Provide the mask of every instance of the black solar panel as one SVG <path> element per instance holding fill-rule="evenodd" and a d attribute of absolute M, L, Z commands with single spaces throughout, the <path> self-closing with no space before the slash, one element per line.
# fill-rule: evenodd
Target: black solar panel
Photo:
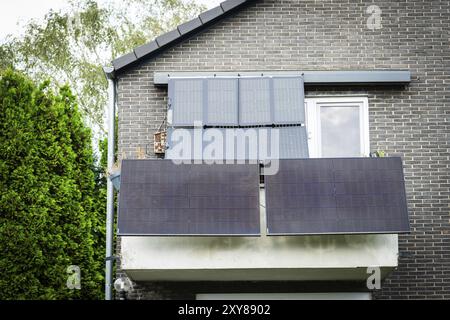
<path fill-rule="evenodd" d="M 260 235 L 259 202 L 259 165 L 240 164 L 236 165 L 216 164 L 212 165 L 200 164 L 191 164 L 175 165 L 171 160 L 123 160 L 122 165 L 118 223 L 118 234 L 123 236 L 138 235 L 254 235 Z"/>
<path fill-rule="evenodd" d="M 338 159 L 320 159 L 280 160 L 278 174 L 265 177 L 266 187 L 266 210 L 269 235 L 288 234 L 341 234 L 364 233 L 396 233 L 409 232 L 409 225 L 404 180 L 401 158 L 340 158 Z"/>

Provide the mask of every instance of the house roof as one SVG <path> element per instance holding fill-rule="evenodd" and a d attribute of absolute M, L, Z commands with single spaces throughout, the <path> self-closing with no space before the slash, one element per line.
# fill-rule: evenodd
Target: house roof
<path fill-rule="evenodd" d="M 154 40 L 134 49 L 133 51 L 112 61 L 113 68 L 107 71 L 109 76 L 113 75 L 124 70 L 128 67 L 135 64 L 143 59 L 158 55 L 167 49 L 195 34 L 200 32 L 209 27 L 214 23 L 245 7 L 246 5 L 256 0 L 228 0 L 221 3 L 220 5 L 202 13 L 196 18 L 180 25 L 175 29 L 159 36 Z"/>

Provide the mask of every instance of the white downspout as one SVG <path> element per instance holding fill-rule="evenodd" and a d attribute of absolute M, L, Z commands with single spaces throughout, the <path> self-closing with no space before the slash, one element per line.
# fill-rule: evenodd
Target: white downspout
<path fill-rule="evenodd" d="M 109 67 L 103 67 L 108 81 L 108 101 L 107 110 L 108 132 L 107 169 L 108 167 L 107 188 L 107 205 L 106 228 L 106 264 L 105 287 L 105 300 L 112 300 L 113 272 L 113 264 L 114 260 L 113 256 L 114 222 L 114 187 L 109 175 L 112 171 L 115 161 L 114 151 L 115 147 L 115 83 L 113 75 L 114 69 Z"/>

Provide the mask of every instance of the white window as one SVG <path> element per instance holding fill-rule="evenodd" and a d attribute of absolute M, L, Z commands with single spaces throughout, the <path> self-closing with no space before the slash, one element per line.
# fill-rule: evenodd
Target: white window
<path fill-rule="evenodd" d="M 308 144 L 311 158 L 360 157 L 369 156 L 370 151 L 369 134 L 368 105 L 368 97 L 319 97 L 317 98 L 305 98 L 306 112 L 306 124 L 308 132 Z"/>

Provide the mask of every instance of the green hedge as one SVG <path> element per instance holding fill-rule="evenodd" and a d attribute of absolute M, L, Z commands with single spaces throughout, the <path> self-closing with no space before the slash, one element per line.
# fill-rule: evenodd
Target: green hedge
<path fill-rule="evenodd" d="M 49 82 L 37 85 L 22 74 L 9 70 L 0 75 L 0 299 L 99 299 L 103 298 L 104 236 L 104 182 L 99 177 L 101 170 L 95 167 L 90 131 L 83 122 L 74 97 L 68 87 L 62 87 L 57 94 L 49 88 Z M 72 264 L 81 268 L 81 290 L 69 290 L 66 285 L 68 277 L 67 269 Z"/>

